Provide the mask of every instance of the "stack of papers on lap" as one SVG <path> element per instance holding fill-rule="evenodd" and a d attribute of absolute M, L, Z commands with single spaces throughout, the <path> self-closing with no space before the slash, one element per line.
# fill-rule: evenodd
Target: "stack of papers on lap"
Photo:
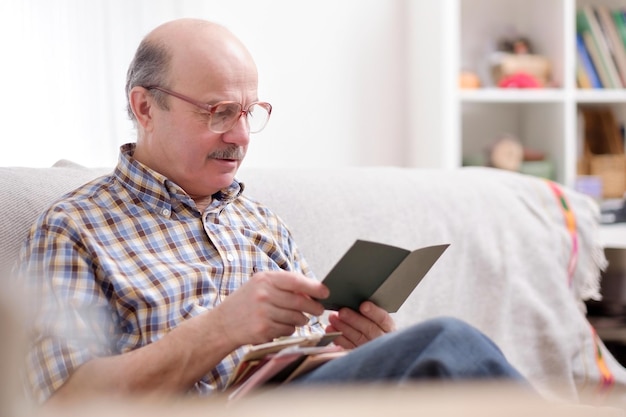
<path fill-rule="evenodd" d="M 308 372 L 328 361 L 348 353 L 342 347 L 328 344 L 341 333 L 329 333 L 329 334 L 306 337 L 293 337 L 253 346 L 239 364 L 228 382 L 227 389 L 233 389 L 229 396 L 229 400 L 240 398 L 256 387 L 269 383 L 278 384 L 290 381 L 303 373 Z"/>

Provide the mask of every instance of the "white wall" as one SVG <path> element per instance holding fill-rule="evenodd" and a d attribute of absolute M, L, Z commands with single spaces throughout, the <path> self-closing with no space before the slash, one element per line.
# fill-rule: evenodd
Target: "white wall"
<path fill-rule="evenodd" d="M 3 63 L 0 67 L 2 115 L 0 165 L 48 166 L 63 157 L 89 166 L 111 166 L 116 162 L 118 145 L 134 139 L 134 133 L 125 113 L 124 83 L 127 66 L 140 39 L 153 27 L 172 18 L 190 16 L 205 18 L 225 24 L 246 43 L 256 58 L 260 73 L 260 97 L 272 103 L 275 109 L 270 123 L 265 131 L 253 137 L 246 164 L 252 166 L 406 165 L 410 160 L 407 154 L 409 121 L 406 44 L 406 0 L 88 0 L 3 0 L 0 4 L 0 43 Z"/>

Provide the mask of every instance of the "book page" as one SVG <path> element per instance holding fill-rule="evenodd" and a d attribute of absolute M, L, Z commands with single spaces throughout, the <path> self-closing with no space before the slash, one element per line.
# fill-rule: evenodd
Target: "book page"
<path fill-rule="evenodd" d="M 387 279 L 375 292 L 369 299 L 380 307 L 391 313 L 396 312 L 443 253 L 448 248 L 449 244 L 445 244 L 426 247 L 414 251 L 406 257 Z"/>

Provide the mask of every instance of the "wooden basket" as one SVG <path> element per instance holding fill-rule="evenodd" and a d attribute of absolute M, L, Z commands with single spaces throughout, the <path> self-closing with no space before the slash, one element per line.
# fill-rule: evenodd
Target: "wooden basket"
<path fill-rule="evenodd" d="M 626 156 L 617 124 L 611 110 L 607 108 L 585 108 L 581 109 L 585 125 L 584 152 L 578 166 L 579 175 L 591 175 L 599 177 L 602 183 L 602 198 L 622 198 L 626 190 Z"/>
<path fill-rule="evenodd" d="M 578 163 L 578 173 L 581 175 L 592 175 L 598 177 L 602 183 L 602 198 L 622 198 L 626 192 L 626 155 L 613 155 L 607 154 L 605 155 L 588 155 L 582 158 Z"/>
<path fill-rule="evenodd" d="M 626 155 L 603 154 L 605 155 L 589 155 L 583 158 L 579 167 L 586 171 L 581 173 L 587 175 L 591 175 L 599 177 L 602 183 L 602 194 L 603 198 L 622 198 L 626 190 Z M 585 165 L 589 168 L 585 170 Z"/>

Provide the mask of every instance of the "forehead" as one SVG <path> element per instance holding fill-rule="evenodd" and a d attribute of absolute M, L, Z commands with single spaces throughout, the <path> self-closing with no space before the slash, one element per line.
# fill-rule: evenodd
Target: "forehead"
<path fill-rule="evenodd" d="M 241 43 L 229 36 L 197 36 L 173 50 L 170 72 L 170 79 L 173 86 L 178 86 L 215 93 L 226 92 L 236 92 L 247 94 L 251 90 L 256 93 L 258 82 L 258 76 L 256 66 L 249 53 Z"/>

